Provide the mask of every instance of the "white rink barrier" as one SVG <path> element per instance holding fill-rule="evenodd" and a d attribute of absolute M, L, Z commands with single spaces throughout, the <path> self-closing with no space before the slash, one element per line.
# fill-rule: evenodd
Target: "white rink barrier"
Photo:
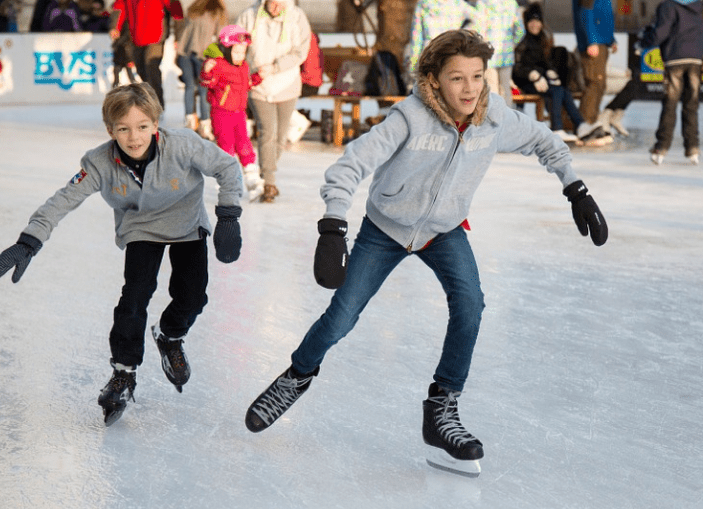
<path fill-rule="evenodd" d="M 113 80 L 113 59 L 112 42 L 108 34 L 78 33 L 34 33 L 18 34 L 0 33 L 0 106 L 4 104 L 87 103 L 101 103 L 106 92 L 111 88 Z M 175 50 L 172 35 L 166 42 L 163 61 L 161 66 L 165 101 L 180 100 L 183 94 L 182 84 L 178 78 L 181 73 L 175 62 Z"/>

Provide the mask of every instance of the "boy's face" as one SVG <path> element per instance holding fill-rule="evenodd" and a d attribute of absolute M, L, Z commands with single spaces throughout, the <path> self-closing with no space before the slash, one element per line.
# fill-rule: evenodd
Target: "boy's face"
<path fill-rule="evenodd" d="M 465 122 L 475 111 L 479 97 L 484 87 L 484 76 L 485 72 L 482 58 L 476 57 L 468 57 L 461 55 L 454 55 L 448 59 L 436 79 L 431 73 L 429 77 L 430 83 L 434 88 L 439 90 L 448 106 L 453 120 L 460 123 Z"/>
<path fill-rule="evenodd" d="M 142 160 L 146 158 L 148 149 L 151 143 L 152 137 L 157 131 L 158 127 L 158 121 L 153 121 L 141 110 L 137 106 L 132 106 L 128 113 L 119 119 L 113 124 L 112 128 L 108 128 L 108 132 L 126 154 L 136 160 Z"/>
<path fill-rule="evenodd" d="M 243 44 L 234 44 L 231 48 L 231 59 L 234 64 L 239 65 L 243 62 L 246 56 L 247 44 L 241 43 Z"/>

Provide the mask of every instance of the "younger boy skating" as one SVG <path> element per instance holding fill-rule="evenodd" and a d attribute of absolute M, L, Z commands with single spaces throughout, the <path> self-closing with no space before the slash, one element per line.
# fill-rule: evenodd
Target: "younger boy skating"
<path fill-rule="evenodd" d="M 211 228 L 203 200 L 204 176 L 215 177 L 219 185 L 218 204 L 214 210 L 218 219 L 213 238 L 217 259 L 228 264 L 239 257 L 242 242 L 238 220 L 241 213 L 239 203 L 242 193 L 241 170 L 236 160 L 189 129 L 165 129 L 158 126 L 162 108 L 151 85 L 140 83 L 113 88 L 105 97 L 102 109 L 103 119 L 111 140 L 87 152 L 81 160 L 81 169 L 69 182 L 33 214 L 16 244 L 0 253 L 0 277 L 14 267 L 12 281 L 17 284 L 33 257 L 47 240 L 60 221 L 92 194 L 99 192 L 114 211 L 117 246 L 125 250 L 124 283 L 121 296 L 115 309 L 113 326 L 109 336 L 113 374 L 98 398 L 108 427 L 121 416 L 129 400 L 134 400 L 137 367 L 142 363 L 148 304 L 157 286 L 157 278 L 164 253 L 167 247 L 172 270 L 169 286 L 171 301 L 151 330 L 160 353 L 165 374 L 180 392 L 190 376 L 190 368 L 182 347 L 184 338 L 207 302 L 206 288 L 208 280 L 206 240 Z"/>

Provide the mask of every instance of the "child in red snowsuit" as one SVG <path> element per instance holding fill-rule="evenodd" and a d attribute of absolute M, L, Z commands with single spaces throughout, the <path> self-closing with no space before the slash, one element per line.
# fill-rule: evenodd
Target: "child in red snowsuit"
<path fill-rule="evenodd" d="M 201 84 L 208 88 L 207 99 L 211 106 L 211 116 L 213 132 L 218 146 L 231 155 L 238 157 L 244 172 L 244 180 L 249 192 L 249 198 L 253 201 L 263 193 L 263 183 L 253 147 L 247 131 L 246 112 L 248 92 L 252 87 L 260 84 L 262 80 L 258 73 L 249 74 L 249 67 L 245 59 L 247 48 L 251 41 L 250 35 L 239 25 L 228 25 L 222 29 L 219 35 L 219 43 L 213 43 L 205 52 L 206 59 L 201 72 Z"/>

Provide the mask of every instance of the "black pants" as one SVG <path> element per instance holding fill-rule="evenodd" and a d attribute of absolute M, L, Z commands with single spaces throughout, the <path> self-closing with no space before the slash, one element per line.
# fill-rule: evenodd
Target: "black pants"
<path fill-rule="evenodd" d="M 163 58 L 164 50 L 164 42 L 159 42 L 145 46 L 135 46 L 133 49 L 134 62 L 138 73 L 141 79 L 151 85 L 154 89 L 158 97 L 162 107 L 165 107 L 160 66 Z"/>
<path fill-rule="evenodd" d="M 113 362 L 136 367 L 142 363 L 144 352 L 144 336 L 147 323 L 147 307 L 157 286 L 157 278 L 167 244 L 148 242 L 134 242 L 128 244 L 126 248 L 124 273 L 125 281 L 120 300 L 114 311 L 114 322 L 109 338 Z M 196 241 L 170 244 L 169 255 L 172 271 L 169 284 L 169 293 L 172 299 L 160 317 L 160 328 L 167 337 L 181 337 L 186 334 L 207 303 L 206 287 L 208 282 L 207 259 L 207 244 L 205 237 Z"/>

